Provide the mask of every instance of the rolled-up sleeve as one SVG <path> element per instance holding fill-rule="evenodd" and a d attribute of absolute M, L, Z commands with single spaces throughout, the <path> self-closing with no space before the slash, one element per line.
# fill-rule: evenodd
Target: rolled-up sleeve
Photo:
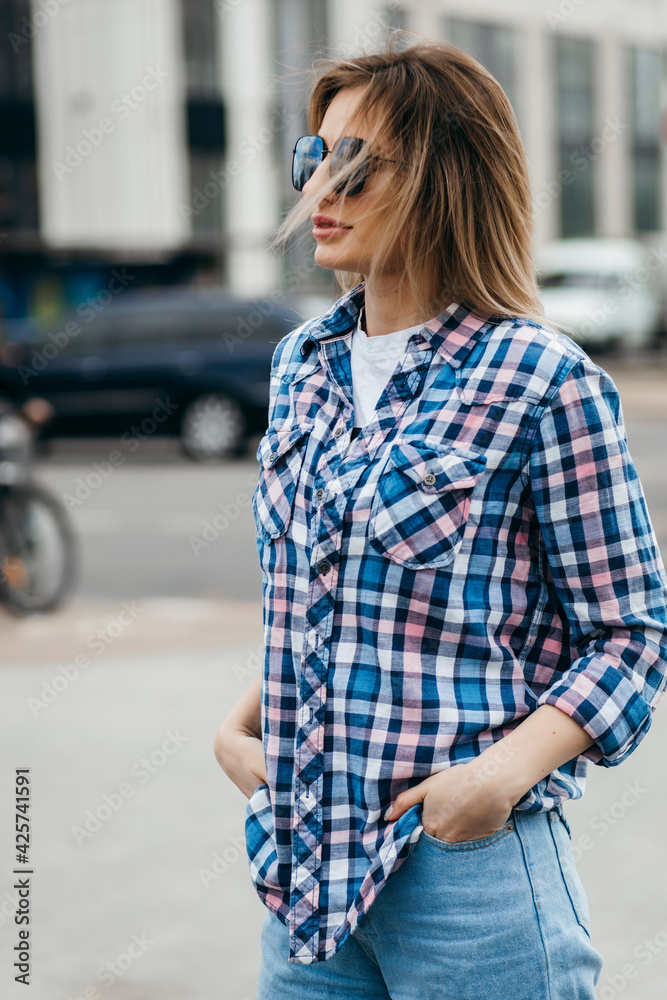
<path fill-rule="evenodd" d="M 550 590 L 561 606 L 560 613 L 569 628 L 570 646 L 578 654 L 564 672 L 554 673 L 553 683 L 538 696 L 537 705 L 551 704 L 570 715 L 595 741 L 582 756 L 605 766 L 617 765 L 635 749 L 650 728 L 653 713 L 667 685 L 667 578 L 636 470 L 629 454 L 619 396 L 612 379 L 589 360 L 577 361 L 543 410 L 530 445 L 527 465 L 530 489 L 548 572 Z"/>

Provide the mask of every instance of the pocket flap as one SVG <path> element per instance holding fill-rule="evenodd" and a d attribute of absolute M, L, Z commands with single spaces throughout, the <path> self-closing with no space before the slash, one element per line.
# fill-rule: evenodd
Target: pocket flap
<path fill-rule="evenodd" d="M 312 430 L 314 425 L 310 423 L 297 423 L 279 427 L 269 427 L 262 438 L 257 449 L 256 458 L 265 470 L 272 468 L 281 456 L 291 449 L 297 441 Z"/>
<path fill-rule="evenodd" d="M 444 490 L 472 488 L 484 472 L 486 461 L 485 456 L 463 449 L 436 449 L 431 445 L 402 441 L 394 445 L 390 457 L 391 464 L 407 475 L 426 493 L 437 493 Z"/>

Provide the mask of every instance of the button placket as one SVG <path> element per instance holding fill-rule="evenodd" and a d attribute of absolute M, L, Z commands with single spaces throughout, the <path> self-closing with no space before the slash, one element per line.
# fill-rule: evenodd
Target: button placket
<path fill-rule="evenodd" d="M 328 614 L 318 622 L 311 621 L 313 603 L 309 601 L 311 612 L 307 616 L 310 626 L 305 635 L 300 694 L 302 706 L 295 753 L 293 839 L 293 866 L 290 905 L 291 944 L 295 953 L 316 955 L 319 947 L 319 888 L 318 873 L 321 866 L 322 832 L 321 791 L 323 768 L 324 731 L 324 713 L 317 719 L 316 711 L 326 702 L 326 682 L 328 662 Z"/>
<path fill-rule="evenodd" d="M 351 422 L 351 411 L 344 405 L 330 440 L 328 480 L 313 493 L 314 501 L 321 501 L 326 493 L 334 502 L 313 506 L 311 530 L 314 541 L 310 554 L 311 576 L 306 599 L 305 618 L 307 623 L 301 661 L 299 730 L 296 735 L 294 777 L 294 813 L 292 823 L 293 862 L 290 907 L 291 950 L 296 955 L 307 957 L 317 956 L 320 947 L 319 881 L 322 853 L 324 766 L 325 714 L 331 631 L 342 541 L 345 509 L 357 478 L 354 472 L 337 480 L 337 470 L 347 448 L 347 423 Z M 415 395 L 428 364 L 423 352 L 414 347 L 394 381 L 380 410 L 376 413 L 374 430 L 365 443 L 368 461 L 400 420 L 404 409 Z M 339 369 L 337 358 L 330 367 Z"/>

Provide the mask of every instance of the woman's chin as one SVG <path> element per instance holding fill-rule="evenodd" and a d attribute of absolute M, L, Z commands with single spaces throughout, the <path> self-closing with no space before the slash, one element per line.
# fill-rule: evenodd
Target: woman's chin
<path fill-rule="evenodd" d="M 314 253 L 314 259 L 317 265 L 323 268 L 345 271 L 354 271 L 358 270 L 356 263 L 347 255 L 337 251 L 334 246 L 327 246 L 325 241 L 317 243 Z"/>

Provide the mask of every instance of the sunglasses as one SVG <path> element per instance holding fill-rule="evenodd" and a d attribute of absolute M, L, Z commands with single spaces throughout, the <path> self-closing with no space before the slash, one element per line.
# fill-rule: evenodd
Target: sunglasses
<path fill-rule="evenodd" d="M 298 139 L 293 151 L 292 164 L 292 182 L 295 189 L 300 192 L 327 154 L 331 152 L 330 172 L 332 176 L 339 172 L 353 160 L 366 146 L 366 141 L 356 137 L 342 137 L 335 142 L 332 150 L 328 149 L 320 136 L 306 135 Z M 348 195 L 356 195 L 362 191 L 367 177 L 370 161 L 399 162 L 370 154 L 359 166 L 351 176 L 334 187 L 335 193 L 340 194 L 345 190 Z"/>

